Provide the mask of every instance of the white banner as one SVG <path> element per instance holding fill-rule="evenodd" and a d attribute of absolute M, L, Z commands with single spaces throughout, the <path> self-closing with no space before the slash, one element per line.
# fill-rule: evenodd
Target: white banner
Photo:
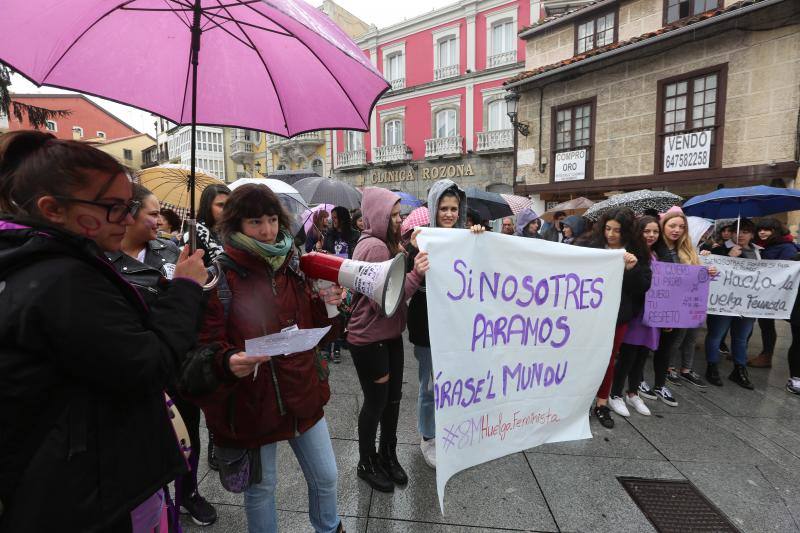
<path fill-rule="evenodd" d="M 585 174 L 587 151 L 586 149 L 556 153 L 555 160 L 554 181 L 558 182 L 565 181 L 581 180 L 585 178 Z"/>
<path fill-rule="evenodd" d="M 616 323 L 624 265 L 621 251 L 598 250 L 492 233 L 476 235 L 464 230 L 424 228 L 418 239 L 421 249 L 429 251 L 431 267 L 426 276 L 428 310 L 435 382 L 436 414 L 437 488 L 441 507 L 444 514 L 444 489 L 449 478 L 464 469 L 545 443 L 590 438 L 588 410 L 608 366 Z"/>
<path fill-rule="evenodd" d="M 705 169 L 710 167 L 711 130 L 701 131 L 674 135 L 664 138 L 663 161 L 663 172 L 669 172 L 698 169 Z"/>
<path fill-rule="evenodd" d="M 780 260 L 761 260 L 737 258 L 725 256 L 709 255 L 700 257 L 704 264 L 716 267 L 719 272 L 710 284 L 708 304 L 708 314 L 762 318 L 789 319 L 797 293 L 800 271 L 800 262 Z"/>

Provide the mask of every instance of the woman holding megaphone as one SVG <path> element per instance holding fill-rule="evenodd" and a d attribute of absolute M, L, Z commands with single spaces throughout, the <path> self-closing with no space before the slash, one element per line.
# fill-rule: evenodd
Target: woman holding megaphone
<path fill-rule="evenodd" d="M 309 517 L 314 530 L 320 532 L 342 531 L 337 511 L 337 468 L 323 409 L 330 396 L 327 364 L 315 349 L 274 357 L 245 352 L 245 340 L 291 330 L 331 326 L 323 302 L 337 306 L 341 301 L 341 288 L 335 285 L 316 294 L 299 269 L 299 253 L 295 247 L 288 217 L 279 199 L 267 186 L 249 184 L 239 187 L 231 193 L 216 229 L 224 243 L 225 254 L 220 259 L 226 274 L 211 294 L 200 339 L 203 344 L 213 350 L 208 370 L 192 374 L 186 369 L 184 374 L 198 378 L 183 380 L 184 388 L 203 409 L 209 430 L 213 431 L 222 485 L 234 492 L 243 492 L 249 533 L 277 532 L 277 513 L 275 503 L 277 441 L 288 441 L 305 475 L 309 493 Z M 210 383 L 210 391 L 202 394 L 197 385 L 208 386 L 204 378 L 210 374 L 217 378 Z M 335 327 L 327 334 L 328 340 L 336 335 Z"/>

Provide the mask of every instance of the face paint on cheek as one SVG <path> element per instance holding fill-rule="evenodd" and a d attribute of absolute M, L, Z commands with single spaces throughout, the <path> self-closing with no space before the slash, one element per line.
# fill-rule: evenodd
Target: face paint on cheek
<path fill-rule="evenodd" d="M 90 238 L 95 236 L 102 225 L 101 221 L 93 216 L 84 214 L 77 217 L 76 221 L 85 236 Z"/>

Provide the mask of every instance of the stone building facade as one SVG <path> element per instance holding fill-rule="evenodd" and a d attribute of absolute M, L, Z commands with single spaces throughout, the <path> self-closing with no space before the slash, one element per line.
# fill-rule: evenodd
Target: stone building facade
<path fill-rule="evenodd" d="M 800 125 L 800 31 L 794 0 L 750 0 L 739 2 L 716 0 L 606 0 L 544 21 L 520 32 L 528 47 L 526 71 L 506 82 L 506 88 L 520 93 L 519 121 L 530 124 L 530 135 L 520 139 L 518 192 L 551 202 L 581 195 L 600 200 L 609 192 L 647 188 L 670 190 L 686 197 L 723 187 L 762 184 L 793 187 L 798 169 L 798 129 Z M 670 20 L 681 14 L 667 10 L 687 3 L 690 16 Z M 571 173 L 563 169 L 581 155 L 577 170 Z M 601 20 L 614 23 L 600 39 Z M 693 16 L 691 9 L 710 9 Z M 587 23 L 595 33 L 587 37 Z"/>

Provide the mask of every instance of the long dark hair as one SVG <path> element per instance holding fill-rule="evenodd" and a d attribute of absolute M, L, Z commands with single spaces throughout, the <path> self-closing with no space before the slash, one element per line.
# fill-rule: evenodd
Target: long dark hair
<path fill-rule="evenodd" d="M 757 232 L 764 228 L 772 231 L 771 235 L 764 243 L 765 248 L 783 243 L 785 235 L 789 233 L 788 232 L 780 221 L 774 218 L 766 218 L 760 220 L 757 226 L 757 230 L 753 240 L 760 240 Z"/>
<path fill-rule="evenodd" d="M 201 222 L 209 228 L 209 230 L 213 230 L 213 227 L 220 222 L 214 219 L 212 208 L 213 202 L 217 195 L 221 194 L 230 195 L 231 191 L 227 186 L 220 184 L 213 184 L 207 186 L 203 191 L 201 195 L 200 204 L 197 215 L 197 220 Z"/>
<path fill-rule="evenodd" d="M 620 224 L 621 229 L 620 240 L 622 246 L 626 251 L 635 255 L 639 261 L 645 264 L 649 264 L 650 260 L 650 254 L 645 243 L 641 231 L 636 230 L 636 222 L 634 213 L 629 208 L 617 208 L 609 211 L 603 214 L 598 222 L 594 227 L 589 241 L 589 245 L 594 247 L 601 248 L 606 246 L 607 242 L 605 236 L 605 226 L 608 221 L 615 221 Z"/>
<path fill-rule="evenodd" d="M 82 142 L 58 139 L 51 134 L 32 130 L 24 130 L 4 134 L 0 140 L 0 212 L 23 216 L 38 216 L 37 200 L 44 196 L 71 196 L 74 191 L 88 186 L 91 180 L 86 171 L 97 171 L 108 174 L 108 180 L 97 196 L 102 196 L 108 189 L 117 175 L 125 172 L 125 168 L 110 155 Z"/>
<path fill-rule="evenodd" d="M 654 249 L 660 241 L 661 226 L 660 226 L 658 218 L 648 215 L 646 215 L 641 217 L 636 220 L 634 230 L 641 238 L 646 249 L 647 245 L 644 239 L 643 233 L 648 224 L 654 223 L 658 226 L 659 230 L 659 238 L 653 245 Z"/>
<path fill-rule="evenodd" d="M 281 229 L 290 233 L 289 219 L 278 197 L 267 187 L 256 184 L 247 184 L 236 188 L 230 195 L 225 205 L 222 216 L 216 227 L 221 239 L 226 240 L 234 233 L 241 232 L 242 220 L 252 218 L 259 218 L 264 215 L 271 216 L 278 216 L 279 224 Z"/>
<path fill-rule="evenodd" d="M 332 211 L 337 217 L 339 229 L 337 230 L 343 239 L 348 242 L 352 240 L 354 231 L 353 230 L 351 216 L 347 208 L 341 206 L 337 206 Z"/>
<path fill-rule="evenodd" d="M 170 227 L 172 231 L 180 230 L 181 226 L 181 220 L 179 216 L 172 209 L 166 208 L 162 208 L 160 212 L 161 215 Z"/>
<path fill-rule="evenodd" d="M 403 252 L 400 241 L 400 231 L 393 231 L 393 223 L 390 215 L 390 219 L 387 228 L 387 232 L 385 242 L 392 256 L 394 256 L 399 253 Z M 394 206 L 401 200 L 398 200 L 392 207 L 394 210 Z"/>

